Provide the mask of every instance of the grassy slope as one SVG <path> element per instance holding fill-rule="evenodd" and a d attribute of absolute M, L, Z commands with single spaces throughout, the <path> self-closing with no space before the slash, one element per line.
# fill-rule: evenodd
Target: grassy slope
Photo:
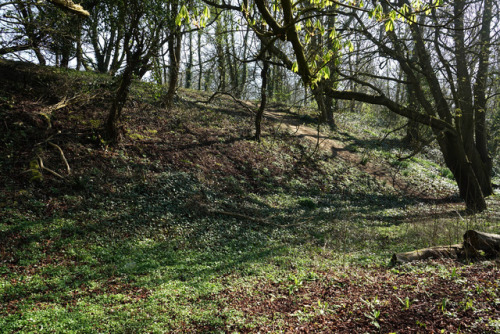
<path fill-rule="evenodd" d="M 113 82 L 106 76 L 10 63 L 0 63 L 0 113 L 2 122 L 0 170 L 0 332 L 228 332 L 282 332 L 288 329 L 333 332 L 399 332 L 462 331 L 493 332 L 498 329 L 500 269 L 492 262 L 463 267 L 455 263 L 439 262 L 391 269 L 386 266 L 391 253 L 439 244 L 456 243 L 468 227 L 499 233 L 498 196 L 491 199 L 490 212 L 469 218 L 461 215 L 462 205 L 453 200 L 454 187 L 445 169 L 423 155 L 400 164 L 395 157 L 400 149 L 395 135 L 379 143 L 388 121 L 369 128 L 361 124 L 379 123 L 379 115 L 342 114 L 339 120 L 340 130 L 330 134 L 369 162 L 391 165 L 393 173 L 428 196 L 450 197 L 440 202 L 407 197 L 353 165 L 324 152 L 311 155 L 314 149 L 308 141 L 294 136 L 272 121 L 265 122 L 266 136 L 261 144 L 248 140 L 252 132 L 252 116 L 232 100 L 221 98 L 208 105 L 192 102 L 209 99 L 207 95 L 193 91 L 181 91 L 177 107 L 169 112 L 160 107 L 161 88 L 143 83 L 134 85 L 126 111 L 123 143 L 117 148 L 106 147 L 99 132 L 108 108 Z M 66 97 L 72 99 L 67 107 L 50 112 L 48 108 Z M 37 159 L 65 178 L 61 179 L 37 167 Z M 58 149 L 48 142 L 60 146 L 72 169 L 69 176 Z"/>

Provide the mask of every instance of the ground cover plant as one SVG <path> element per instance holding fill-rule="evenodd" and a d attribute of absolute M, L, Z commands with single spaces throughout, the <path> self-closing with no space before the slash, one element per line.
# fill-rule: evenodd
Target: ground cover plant
<path fill-rule="evenodd" d="M 174 109 L 162 109 L 162 88 L 148 83 L 135 83 L 125 110 L 122 144 L 112 148 L 102 139 L 100 131 L 110 105 L 109 98 L 115 86 L 108 76 L 15 63 L 1 63 L 0 113 L 2 121 L 0 167 L 0 331 L 27 333 L 247 332 L 490 333 L 500 332 L 500 270 L 498 262 L 463 263 L 436 261 L 393 267 L 387 266 L 392 253 L 430 246 L 457 243 L 467 229 L 500 232 L 499 195 L 489 198 L 489 211 L 469 217 L 432 148 L 403 162 L 397 157 L 405 153 L 395 133 L 383 141 L 385 124 L 368 128 L 368 118 L 378 114 L 341 114 L 337 132 L 323 132 L 321 140 L 342 141 L 344 148 L 317 149 L 316 138 L 297 134 L 293 127 L 305 120 L 279 104 L 269 106 L 275 115 L 264 120 L 265 132 L 261 144 L 252 140 L 253 113 L 230 98 L 221 96 L 206 104 L 211 94 L 181 89 Z M 65 107 L 55 107 L 64 100 Z"/>

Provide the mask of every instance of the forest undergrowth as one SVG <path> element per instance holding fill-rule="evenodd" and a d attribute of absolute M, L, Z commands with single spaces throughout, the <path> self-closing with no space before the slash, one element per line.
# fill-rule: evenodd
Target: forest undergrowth
<path fill-rule="evenodd" d="M 179 89 L 175 107 L 166 111 L 162 106 L 163 88 L 149 83 L 135 83 L 125 109 L 121 143 L 110 147 L 101 135 L 115 85 L 109 76 L 1 61 L 0 66 L 0 144 L 0 333 L 43 333 L 238 332 L 413 333 L 500 333 L 500 268 L 498 262 L 462 263 L 441 260 L 391 267 L 387 264 L 392 253 L 459 242 L 467 229 L 500 233 L 500 195 L 489 197 L 489 210 L 477 215 L 467 215 L 449 173 L 432 147 L 404 161 L 398 158 L 410 154 L 401 141 L 402 133 L 387 134 L 387 129 L 397 127 L 399 121 L 374 110 L 337 113 L 338 130 L 321 129 L 320 139 L 343 144 L 318 149 L 315 139 L 295 133 L 300 126 L 316 129 L 314 111 L 275 103 L 268 109 L 281 117 L 266 117 L 262 142 L 253 141 L 253 104 L 243 105 L 223 95 L 207 103 L 210 93 Z"/>

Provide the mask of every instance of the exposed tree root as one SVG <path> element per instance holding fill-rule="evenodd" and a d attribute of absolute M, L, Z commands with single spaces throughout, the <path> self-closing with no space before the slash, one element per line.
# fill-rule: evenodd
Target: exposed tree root
<path fill-rule="evenodd" d="M 51 169 L 48 168 L 44 166 L 42 158 L 38 156 L 38 158 L 40 169 L 44 170 L 59 178 L 64 179 L 64 176 L 63 176 L 56 172 Z"/>
<path fill-rule="evenodd" d="M 58 149 L 60 153 L 60 155 L 62 159 L 66 166 L 68 175 L 72 174 L 71 173 L 71 169 L 67 160 L 61 147 L 49 141 L 48 144 Z"/>

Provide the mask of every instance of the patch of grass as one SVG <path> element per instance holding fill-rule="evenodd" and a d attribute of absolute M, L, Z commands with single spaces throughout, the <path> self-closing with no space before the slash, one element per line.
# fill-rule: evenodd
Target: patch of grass
<path fill-rule="evenodd" d="M 451 171 L 447 168 L 441 168 L 440 171 L 440 175 L 443 177 L 447 178 L 451 180 L 454 180 L 454 177 Z"/>

